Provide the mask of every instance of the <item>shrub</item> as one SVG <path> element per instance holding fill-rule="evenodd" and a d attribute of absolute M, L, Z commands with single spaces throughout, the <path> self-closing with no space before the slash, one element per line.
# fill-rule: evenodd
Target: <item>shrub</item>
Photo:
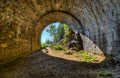
<path fill-rule="evenodd" d="M 64 44 L 68 43 L 68 38 L 66 36 L 64 39 Z"/>
<path fill-rule="evenodd" d="M 94 62 L 96 59 L 96 57 L 94 56 L 89 55 L 91 54 L 86 53 L 82 53 L 81 55 L 82 59 L 86 62 Z"/>
<path fill-rule="evenodd" d="M 42 44 L 41 45 L 42 49 L 45 49 L 47 46 L 48 45 L 44 43 Z"/>
<path fill-rule="evenodd" d="M 59 50 L 64 50 L 63 46 L 61 45 L 56 45 L 52 47 L 54 48 L 52 49 Z"/>

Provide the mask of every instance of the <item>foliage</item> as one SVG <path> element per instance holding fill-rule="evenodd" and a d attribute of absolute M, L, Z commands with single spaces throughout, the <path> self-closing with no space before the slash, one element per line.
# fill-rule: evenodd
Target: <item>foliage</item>
<path fill-rule="evenodd" d="M 52 43 L 48 38 L 46 41 L 46 44 L 51 44 Z"/>
<path fill-rule="evenodd" d="M 66 24 L 60 23 L 58 28 L 53 24 L 52 23 L 46 31 L 50 33 L 50 35 L 54 37 L 53 43 L 54 42 L 56 42 L 64 38 L 64 35 L 69 35 L 70 34 L 68 25 Z M 66 43 L 68 39 L 67 40 L 67 36 L 65 39 L 65 43 Z"/>
<path fill-rule="evenodd" d="M 58 29 L 58 33 L 57 31 L 59 38 L 60 41 L 64 36 L 65 32 L 64 28 L 64 24 L 60 23 Z M 65 23 L 65 25 L 66 25 L 66 24 Z"/>
<path fill-rule="evenodd" d="M 89 54 L 85 52 L 86 53 L 82 53 L 81 57 L 82 57 L 84 61 L 89 62 L 94 62 L 96 59 L 96 57 L 92 56 Z"/>
<path fill-rule="evenodd" d="M 46 31 L 50 33 L 51 34 L 49 35 L 54 37 L 54 40 L 53 41 L 55 42 L 59 39 L 57 31 L 59 29 L 53 24 L 52 23 Z"/>
<path fill-rule="evenodd" d="M 64 44 L 68 42 L 68 38 L 66 36 L 64 39 Z"/>
<path fill-rule="evenodd" d="M 56 34 L 57 29 L 55 25 L 53 24 L 52 23 L 46 31 L 50 33 L 51 36 L 54 36 L 55 32 Z"/>
<path fill-rule="evenodd" d="M 64 38 L 65 39 L 64 35 L 66 35 L 66 34 L 69 30 L 69 26 L 66 24 L 60 23 L 58 29 L 58 30 L 56 34 L 57 38 L 54 39 L 59 39 L 56 41 L 58 41 Z M 66 37 L 66 42 L 68 40 Z"/>
<path fill-rule="evenodd" d="M 90 55 L 90 54 L 85 52 L 84 50 L 81 50 L 75 54 L 78 55 L 75 57 L 78 57 L 82 58 L 83 61 L 88 62 L 92 62 L 96 61 L 97 58 L 94 56 Z"/>
<path fill-rule="evenodd" d="M 111 72 L 107 71 L 98 71 L 98 75 L 101 76 L 111 76 L 113 74 Z"/>
<path fill-rule="evenodd" d="M 71 34 L 70 29 L 68 26 L 69 25 L 63 24 L 65 33 L 65 35 L 70 36 L 70 32 Z"/>
<path fill-rule="evenodd" d="M 54 42 L 56 42 L 60 40 L 60 36 L 58 35 L 61 34 L 57 32 L 54 36 Z"/>
<path fill-rule="evenodd" d="M 47 46 L 48 45 L 44 43 L 42 44 L 41 45 L 42 49 L 45 49 Z"/>
<path fill-rule="evenodd" d="M 61 45 L 56 45 L 52 47 L 54 48 L 52 49 L 59 50 L 64 50 L 64 47 Z"/>
<path fill-rule="evenodd" d="M 69 27 L 67 26 L 69 25 L 64 24 L 64 29 L 66 38 L 65 36 L 64 41 L 64 45 L 66 42 L 67 44 L 69 40 L 68 39 L 69 35 L 70 37 L 71 32 Z"/>

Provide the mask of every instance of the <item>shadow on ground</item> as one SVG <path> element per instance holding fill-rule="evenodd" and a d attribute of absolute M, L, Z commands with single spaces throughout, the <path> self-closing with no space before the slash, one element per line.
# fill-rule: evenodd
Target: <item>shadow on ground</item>
<path fill-rule="evenodd" d="M 51 56 L 48 55 L 44 53 L 41 50 L 31 55 L 29 55 L 26 57 L 21 58 L 16 60 L 15 61 L 5 65 L 0 68 L 0 78 L 102 78 L 100 77 L 99 77 L 97 73 L 98 71 L 103 69 L 106 70 L 108 69 L 108 66 L 103 65 L 104 63 L 95 64 L 93 63 L 80 62 L 68 60 L 63 59 Z"/>

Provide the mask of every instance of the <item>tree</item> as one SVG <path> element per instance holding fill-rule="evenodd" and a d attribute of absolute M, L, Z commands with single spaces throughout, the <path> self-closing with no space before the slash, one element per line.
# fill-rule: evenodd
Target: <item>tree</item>
<path fill-rule="evenodd" d="M 60 23 L 58 28 L 58 32 L 57 32 L 59 36 L 59 40 L 61 40 L 64 36 L 65 32 L 64 31 L 64 24 L 62 23 Z"/>
<path fill-rule="evenodd" d="M 46 44 L 51 44 L 51 41 L 48 39 L 46 39 Z"/>
<path fill-rule="evenodd" d="M 61 40 L 62 38 L 63 40 L 65 35 L 70 35 L 70 33 L 68 25 L 63 23 L 60 23 L 58 27 L 58 29 L 55 25 L 55 24 L 50 25 L 48 29 L 46 31 L 50 33 L 50 36 L 53 36 L 54 38 L 53 42 L 57 42 Z M 67 37 L 66 40 L 68 40 Z"/>
<path fill-rule="evenodd" d="M 51 25 L 50 25 L 48 29 L 46 31 L 50 33 L 50 36 L 54 36 L 56 33 L 57 29 L 55 25 L 53 24 Z"/>

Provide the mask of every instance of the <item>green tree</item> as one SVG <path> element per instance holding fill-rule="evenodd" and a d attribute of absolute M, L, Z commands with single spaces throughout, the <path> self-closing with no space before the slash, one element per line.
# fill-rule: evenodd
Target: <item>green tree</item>
<path fill-rule="evenodd" d="M 64 24 L 62 23 L 60 23 L 58 28 L 58 32 L 57 32 L 59 36 L 60 41 L 64 36 L 65 32 L 64 31 Z"/>
<path fill-rule="evenodd" d="M 46 31 L 51 34 L 49 35 L 54 37 L 53 43 L 54 42 L 56 41 L 56 35 L 55 37 L 57 30 L 57 29 L 55 25 L 53 24 L 52 23 Z"/>
<path fill-rule="evenodd" d="M 53 24 L 49 26 L 49 27 L 46 31 L 50 33 L 50 35 L 54 37 L 54 38 L 53 42 L 57 42 L 62 39 L 63 39 L 65 35 L 70 35 L 70 33 L 69 29 L 70 29 L 68 25 L 63 23 L 60 23 L 58 27 L 58 28 Z M 65 40 L 67 40 L 68 40 L 66 36 Z M 64 41 L 66 42 L 68 41 Z"/>
<path fill-rule="evenodd" d="M 50 25 L 48 29 L 46 31 L 50 33 L 51 36 L 54 36 L 56 33 L 57 29 L 55 25 L 53 24 L 51 25 Z"/>

